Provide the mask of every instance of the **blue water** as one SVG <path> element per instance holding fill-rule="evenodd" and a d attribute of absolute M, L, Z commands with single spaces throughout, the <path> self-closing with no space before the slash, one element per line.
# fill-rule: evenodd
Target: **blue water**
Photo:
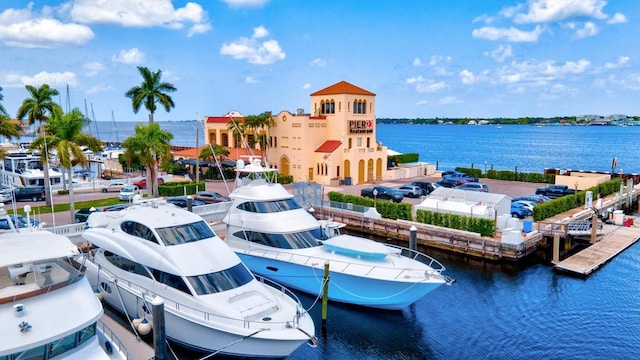
<path fill-rule="evenodd" d="M 522 265 L 501 265 L 433 251 L 427 251 L 448 267 L 447 274 L 457 280 L 453 285 L 441 287 L 403 311 L 384 311 L 330 304 L 325 332 L 321 327 L 321 310 L 318 304 L 311 309 L 320 343 L 315 349 L 303 345 L 289 359 L 386 359 L 565 359 L 640 359 L 640 244 L 635 244 L 585 280 L 554 273 L 549 265 L 538 263 Z M 441 169 L 451 169 L 457 166 L 492 167 L 499 169 L 540 172 L 545 168 L 576 169 L 610 171 L 613 157 L 618 157 L 617 171 L 640 172 L 640 127 L 503 126 L 413 125 L 379 125 L 378 140 L 391 149 L 400 152 L 419 152 L 421 162 L 437 163 Z M 173 145 L 195 146 L 195 122 L 161 122 L 161 126 L 175 135 Z M 112 123 L 99 123 L 100 138 L 106 141 L 116 141 Z M 135 123 L 117 123 L 119 141 L 132 134 Z M 313 303 L 313 298 L 300 293 L 301 298 L 307 307 Z M 182 352 L 181 359 L 195 358 L 203 356 Z M 204 144 L 201 128 L 199 144 Z"/>

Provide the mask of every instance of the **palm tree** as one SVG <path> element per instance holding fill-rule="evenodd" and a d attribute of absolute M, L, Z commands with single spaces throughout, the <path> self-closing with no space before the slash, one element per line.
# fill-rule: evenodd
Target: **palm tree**
<path fill-rule="evenodd" d="M 149 125 L 153 124 L 153 115 L 157 108 L 156 104 L 159 103 L 163 106 L 166 112 L 170 112 L 171 108 L 175 107 L 173 100 L 167 93 L 176 91 L 175 86 L 169 83 L 161 82 L 162 71 L 151 72 L 147 67 L 138 66 L 137 68 L 144 81 L 140 85 L 133 87 L 126 92 L 125 96 L 131 99 L 134 113 L 138 113 L 143 102 L 145 107 L 149 112 Z"/>
<path fill-rule="evenodd" d="M 56 150 L 58 160 L 61 166 L 67 170 L 67 179 L 68 183 L 71 217 L 73 218 L 75 213 L 74 202 L 74 195 L 72 183 L 71 168 L 76 165 L 80 165 L 84 167 L 88 166 L 89 162 L 85 154 L 79 146 L 85 146 L 95 152 L 99 151 L 102 146 L 101 140 L 93 136 L 82 132 L 82 128 L 89 123 L 89 119 L 76 108 L 64 115 L 61 108 L 57 107 L 53 112 L 51 117 L 47 123 L 45 135 L 35 139 L 29 148 L 41 150 L 43 160 L 48 158 L 47 151 Z"/>
<path fill-rule="evenodd" d="M 26 90 L 30 93 L 31 97 L 24 100 L 18 109 L 17 118 L 21 120 L 28 119 L 29 125 L 33 125 L 35 122 L 44 123 L 48 120 L 48 115 L 52 114 L 60 106 L 51 100 L 53 96 L 59 95 L 59 92 L 55 89 L 50 88 L 48 84 L 42 84 L 39 88 L 29 85 L 25 86 Z M 51 205 L 50 192 L 50 188 L 48 156 L 48 151 L 42 151 L 45 156 L 43 164 L 44 166 L 45 194 L 47 207 Z M 41 136 L 45 137 L 44 129 L 40 126 Z"/>
<path fill-rule="evenodd" d="M 132 159 L 137 155 L 141 162 L 148 169 L 147 178 L 152 180 L 146 183 L 152 185 L 147 187 L 147 192 L 149 197 L 154 197 L 158 195 L 157 172 L 159 163 L 164 163 L 170 161 L 172 157 L 171 147 L 170 143 L 173 138 L 173 134 L 160 128 L 159 124 L 152 124 L 148 125 L 140 124 L 135 125 L 135 134 L 129 137 L 123 141 L 122 145 L 125 149 L 124 157 L 125 161 Z"/>
<path fill-rule="evenodd" d="M 221 145 L 217 144 L 209 144 L 209 146 L 203 148 L 199 155 L 199 158 L 208 161 L 215 160 L 217 164 L 223 159 L 229 155 L 228 149 Z M 222 171 L 220 174 L 222 178 L 223 176 Z M 221 167 L 220 170 L 221 172 Z"/>
<path fill-rule="evenodd" d="M 240 157 L 239 156 L 238 149 L 242 147 L 240 139 L 244 138 L 245 131 L 245 127 L 244 123 L 240 124 L 236 120 L 232 119 L 227 123 L 227 129 L 231 132 L 234 139 L 234 148 L 236 148 L 236 158 Z"/>
<path fill-rule="evenodd" d="M 13 138 L 11 137 L 19 138 L 21 133 L 21 129 L 20 125 L 11 122 L 8 114 L 0 102 L 0 136 L 3 136 L 9 139 Z M 0 148 L 0 158 L 5 158 L 7 154 L 3 148 Z M 1 93 L 3 87 L 0 87 L 0 101 L 4 100 L 3 99 L 3 95 Z"/>
<path fill-rule="evenodd" d="M 1 92 L 3 88 L 1 86 L 0 88 L 0 116 L 4 116 L 8 117 L 9 116 L 6 110 L 3 106 L 1 102 L 2 100 L 3 102 L 4 97 Z"/>

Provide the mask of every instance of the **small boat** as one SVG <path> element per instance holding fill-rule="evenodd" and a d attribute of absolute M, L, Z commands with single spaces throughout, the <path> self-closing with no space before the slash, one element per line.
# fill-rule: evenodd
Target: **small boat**
<path fill-rule="evenodd" d="M 339 230 L 342 225 L 332 221 L 319 221 L 295 201 L 292 196 L 277 180 L 277 172 L 274 168 L 263 167 L 259 159 L 250 159 L 246 165 L 243 160 L 238 161 L 235 188 L 231 193 L 232 205 L 224 220 L 227 229 L 225 241 L 240 257 L 252 272 L 313 295 L 319 294 L 324 283 L 323 274 L 325 262 L 329 264 L 330 277 L 328 296 L 330 300 L 362 306 L 394 310 L 401 309 L 417 301 L 440 286 L 449 283 L 450 279 L 443 275 L 445 268 L 442 264 L 425 254 L 406 248 L 377 242 L 357 236 L 341 234 Z"/>
<path fill-rule="evenodd" d="M 0 161 L 0 185 L 11 187 L 36 186 L 44 186 L 45 182 L 44 180 L 45 176 L 43 164 L 40 159 L 40 155 L 21 151 L 12 151 L 7 153 L 6 157 Z M 49 172 L 49 180 L 52 185 L 61 185 L 63 181 L 63 173 L 59 171 L 51 165 L 48 170 Z"/>
<path fill-rule="evenodd" d="M 282 286 L 254 276 L 233 252 L 200 216 L 168 203 L 163 199 L 143 200 L 138 194 L 130 207 L 120 211 L 92 213 L 88 219 L 88 228 L 81 236 L 96 248 L 87 266 L 90 283 L 100 291 L 105 301 L 123 313 L 139 326 L 140 321 L 149 323 L 153 319 L 150 303 L 157 297 L 164 299 L 166 335 L 169 340 L 198 351 L 242 357 L 285 358 L 303 344 L 316 342 L 314 323 L 295 295 Z"/>
<path fill-rule="evenodd" d="M 75 259 L 79 252 L 77 247 L 66 237 L 29 226 L 16 229 L 4 209 L 0 207 L 0 213 L 11 225 L 8 230 L 0 232 L 0 359 L 127 359 L 128 354 L 121 341 L 113 336 L 113 332 L 100 320 L 103 315 L 103 308 L 85 276 L 85 267 Z"/>

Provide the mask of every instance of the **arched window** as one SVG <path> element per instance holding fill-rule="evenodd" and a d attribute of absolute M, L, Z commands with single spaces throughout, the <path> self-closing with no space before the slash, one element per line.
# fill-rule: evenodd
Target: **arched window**
<path fill-rule="evenodd" d="M 335 114 L 335 101 L 333 100 L 331 100 L 330 107 L 331 107 L 330 112 L 331 114 Z"/>
<path fill-rule="evenodd" d="M 324 114 L 325 112 L 325 107 L 324 100 L 322 100 L 320 104 L 320 114 Z"/>
<path fill-rule="evenodd" d="M 363 100 L 362 107 L 362 114 L 366 114 L 367 112 L 366 107 L 367 103 L 366 100 Z"/>
<path fill-rule="evenodd" d="M 318 163 L 316 164 L 317 168 L 317 173 L 315 174 L 319 175 L 320 173 L 320 164 Z"/>

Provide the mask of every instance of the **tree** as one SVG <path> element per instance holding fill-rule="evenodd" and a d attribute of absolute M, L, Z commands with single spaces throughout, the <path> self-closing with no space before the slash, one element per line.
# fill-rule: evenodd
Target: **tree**
<path fill-rule="evenodd" d="M 242 147 L 240 139 L 244 138 L 245 131 L 245 127 L 244 123 L 240 124 L 235 120 L 231 118 L 227 125 L 228 130 L 231 132 L 234 139 L 234 148 L 238 149 Z M 240 157 L 239 156 L 238 150 L 236 150 L 236 158 Z"/>
<path fill-rule="evenodd" d="M 4 97 L 1 92 L 3 88 L 1 86 L 0 89 L 0 117 L 4 116 L 7 117 L 9 116 L 6 110 L 3 106 L 1 102 L 3 101 Z"/>
<path fill-rule="evenodd" d="M 23 121 L 26 116 L 30 126 L 37 122 L 41 125 L 47 122 L 48 116 L 54 112 L 60 106 L 53 101 L 52 97 L 59 94 L 58 90 L 50 88 L 48 84 L 42 84 L 39 88 L 29 85 L 24 86 L 31 96 L 31 97 L 24 100 L 18 109 L 17 118 Z M 43 158 L 45 187 L 45 194 L 47 207 L 51 205 L 50 192 L 50 184 L 48 168 L 49 164 L 48 151 L 43 151 L 45 158 Z M 41 137 L 45 135 L 44 128 L 40 126 Z"/>
<path fill-rule="evenodd" d="M 11 122 L 8 114 L 0 102 L 0 135 L 10 139 L 14 137 L 19 138 L 21 133 L 21 129 L 20 125 Z M 0 148 L 0 158 L 4 158 L 7 154 L 4 148 Z M 3 95 L 1 93 L 3 87 L 0 87 L 0 101 L 4 100 L 3 99 Z"/>
<path fill-rule="evenodd" d="M 176 91 L 175 86 L 169 83 L 161 82 L 162 71 L 151 72 L 147 67 L 138 66 L 137 68 L 144 81 L 138 86 L 132 87 L 124 95 L 132 100 L 133 111 L 137 114 L 143 103 L 145 108 L 149 111 L 149 125 L 153 124 L 153 115 L 157 109 L 156 103 L 159 103 L 163 106 L 166 112 L 170 112 L 171 108 L 175 107 L 173 100 L 167 93 Z"/>
<path fill-rule="evenodd" d="M 158 195 L 157 172 L 159 163 L 164 163 L 170 161 L 172 157 L 171 147 L 170 143 L 173 138 L 173 134 L 160 128 L 159 124 L 152 124 L 148 125 L 140 124 L 135 125 L 135 134 L 129 137 L 123 141 L 122 145 L 125 149 L 124 157 L 125 161 L 132 159 L 137 155 L 141 162 L 148 169 L 147 184 L 152 185 L 147 187 L 147 193 L 150 198 Z"/>
<path fill-rule="evenodd" d="M 95 152 L 99 151 L 102 146 L 101 140 L 93 136 L 82 132 L 82 128 L 89 123 L 89 119 L 76 108 L 64 115 L 61 107 L 56 107 L 53 112 L 47 124 L 44 136 L 40 136 L 33 141 L 30 148 L 41 150 L 43 159 L 48 158 L 47 151 L 56 150 L 57 158 L 60 165 L 66 169 L 68 174 L 67 179 L 68 184 L 71 216 L 73 218 L 75 213 L 74 202 L 74 195 L 71 170 L 75 165 L 88 166 L 89 162 L 85 154 L 79 146 L 85 146 Z"/>
<path fill-rule="evenodd" d="M 217 144 L 211 144 L 203 148 L 199 155 L 199 158 L 205 160 L 209 162 L 215 160 L 217 164 L 230 154 L 228 149 L 221 145 Z M 224 175 L 220 167 L 220 176 L 224 178 Z"/>

